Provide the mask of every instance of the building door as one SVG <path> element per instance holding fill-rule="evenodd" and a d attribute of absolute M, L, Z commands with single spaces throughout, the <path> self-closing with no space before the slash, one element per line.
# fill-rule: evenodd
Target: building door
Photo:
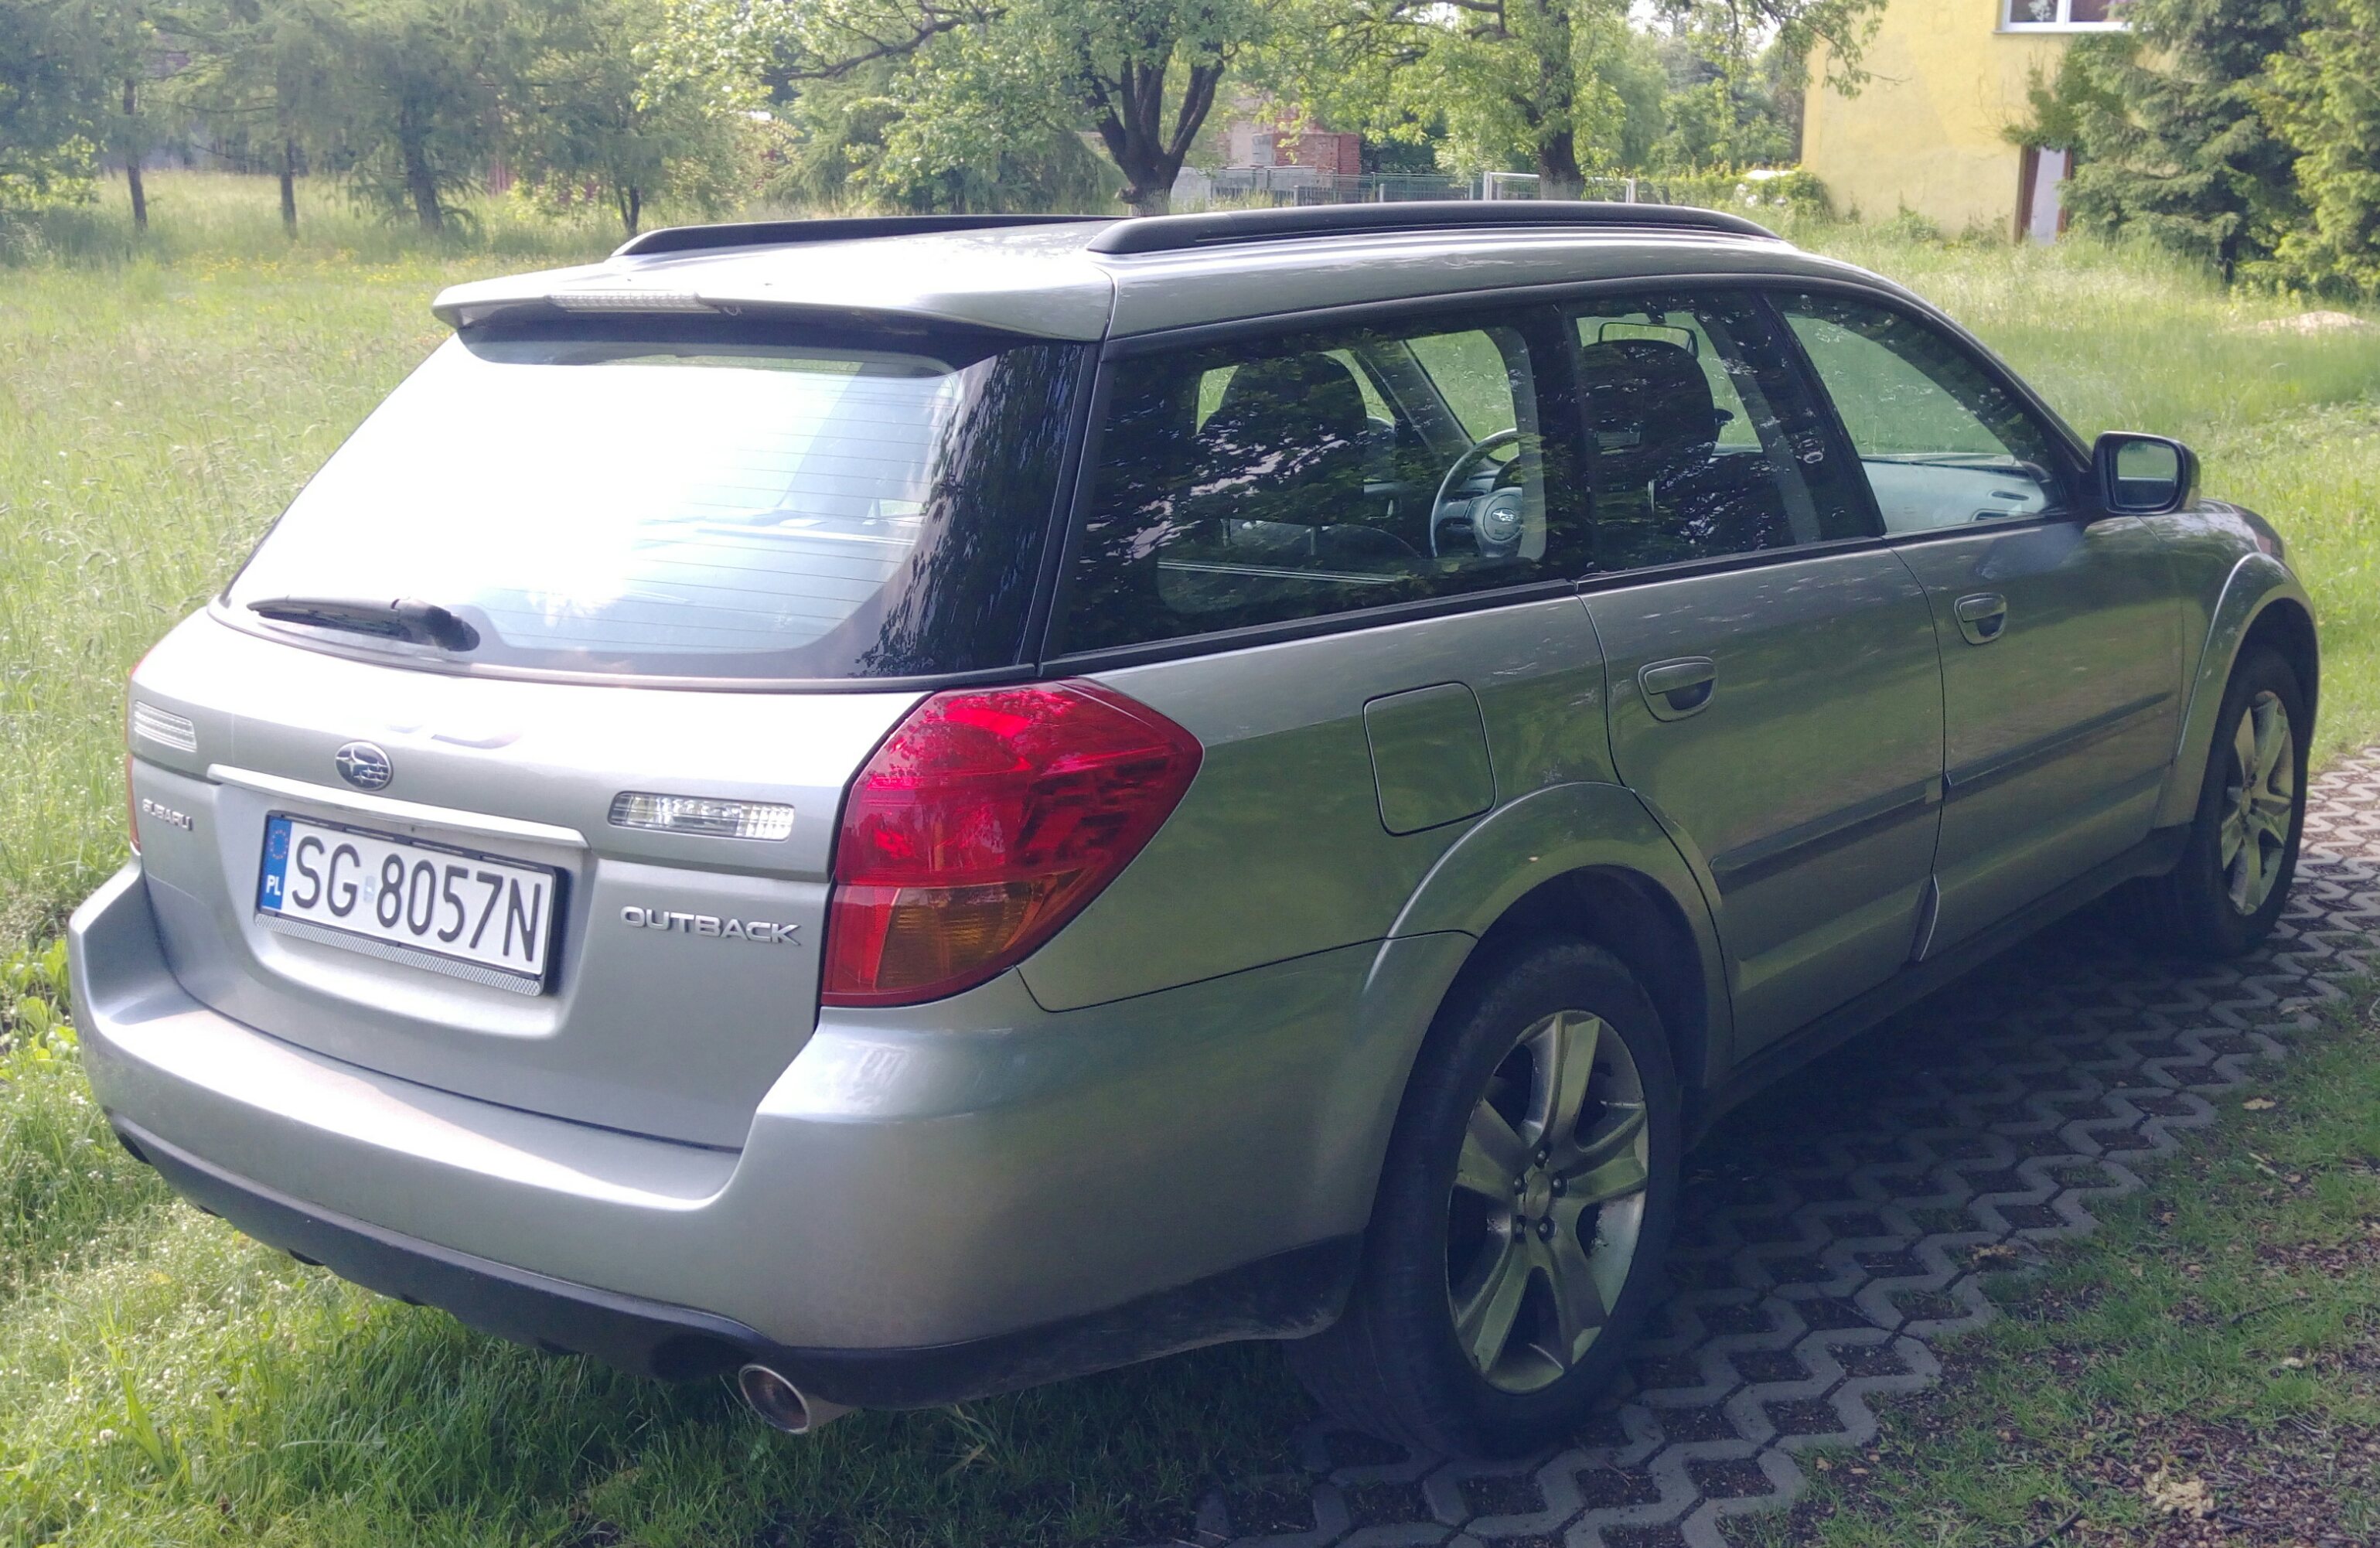
<path fill-rule="evenodd" d="M 2065 230 L 2067 217 L 2062 198 L 2063 185 L 2071 171 L 2071 152 L 2064 149 L 2025 147 L 2021 157 L 2018 225 L 2021 239 L 2042 244 L 2053 243 Z"/>

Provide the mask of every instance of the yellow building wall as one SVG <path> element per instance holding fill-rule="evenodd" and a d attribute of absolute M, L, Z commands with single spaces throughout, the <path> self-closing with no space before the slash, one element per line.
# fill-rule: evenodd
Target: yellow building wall
<path fill-rule="evenodd" d="M 2006 139 L 2006 129 L 2029 116 L 2030 70 L 2051 73 L 2070 34 L 2000 31 L 2001 0 L 1889 0 L 1863 63 L 1870 79 L 1849 98 L 1822 84 L 1826 59 L 1815 58 L 1805 110 L 1803 165 L 1826 185 L 1837 212 L 1875 221 L 1891 218 L 1904 207 L 1957 236 L 1976 225 L 2014 237 L 2022 152 Z"/>

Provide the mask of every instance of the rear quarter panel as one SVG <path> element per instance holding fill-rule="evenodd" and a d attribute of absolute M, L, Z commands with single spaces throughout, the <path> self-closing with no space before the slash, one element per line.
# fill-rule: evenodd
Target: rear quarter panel
<path fill-rule="evenodd" d="M 1051 1010 L 1079 1007 L 1388 935 L 1416 888 L 1449 847 L 1486 817 L 1474 816 L 1410 833 L 1391 835 L 1384 824 L 1365 721 L 1366 704 L 1388 695 L 1444 683 L 1465 683 L 1478 698 L 1499 808 L 1552 784 L 1609 779 L 1601 661 L 1583 603 L 1568 595 L 1099 673 L 1099 680 L 1178 721 L 1205 744 L 1204 763 L 1182 805 L 1135 861 L 1076 920 L 1022 967 L 1035 999 Z"/>

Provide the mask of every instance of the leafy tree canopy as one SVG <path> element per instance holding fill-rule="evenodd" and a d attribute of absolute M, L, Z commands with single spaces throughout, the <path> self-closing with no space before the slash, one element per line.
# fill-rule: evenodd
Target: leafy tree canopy
<path fill-rule="evenodd" d="M 891 61 L 905 61 L 901 111 L 886 125 L 873 176 L 896 189 L 996 159 L 1006 146 L 1081 129 L 1092 134 L 1124 179 L 1122 198 L 1139 213 L 1166 210 L 1172 183 L 1214 104 L 1218 88 L 1234 59 L 1269 36 L 1287 0 L 824 0 L 799 7 L 780 4 L 772 24 L 778 46 L 777 78 L 793 87 L 836 82 Z"/>
<path fill-rule="evenodd" d="M 2076 224 L 2107 232 L 2136 231 L 2165 246 L 2210 260 L 2229 278 L 2244 263 L 2270 257 L 2281 233 L 2302 218 L 2303 207 L 2291 174 L 2294 151 L 2260 112 L 2259 81 L 2271 56 L 2289 49 L 2307 26 L 2313 0 L 2131 0 L 2124 11 L 2129 31 L 2082 38 L 2067 52 L 2053 87 L 2036 96 L 2036 121 L 2018 134 L 2044 144 L 2061 130 L 2078 160 L 2065 199 Z"/>

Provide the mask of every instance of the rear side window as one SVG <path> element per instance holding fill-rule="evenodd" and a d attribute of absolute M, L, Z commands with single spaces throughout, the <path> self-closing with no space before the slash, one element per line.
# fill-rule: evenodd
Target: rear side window
<path fill-rule="evenodd" d="M 234 609 L 273 599 L 409 598 L 443 605 L 474 627 L 479 645 L 446 659 L 514 667 L 633 676 L 801 679 L 943 674 L 1018 663 L 1083 360 L 1081 347 L 971 338 L 838 334 L 623 321 L 468 332 L 443 346 L 375 412 L 302 492 L 226 594 Z M 445 655 L 431 647 L 322 633 L 399 655 Z"/>
<path fill-rule="evenodd" d="M 1742 295 L 1600 298 L 1572 309 L 1579 353 L 1578 379 L 1592 442 L 1596 570 L 1609 572 L 1875 535 L 1848 470 L 1832 465 L 1821 420 L 1791 367 L 1783 343 L 1756 300 Z"/>
<path fill-rule="evenodd" d="M 1131 358 L 1111 366 L 1091 506 L 1075 542 L 1057 650 L 1076 652 L 1287 621 L 1575 574 L 1584 538 L 1565 466 L 1567 441 L 1546 433 L 1549 355 L 1523 319 L 1466 319 L 1287 336 Z"/>
<path fill-rule="evenodd" d="M 1836 295 L 1779 297 L 1779 307 L 1832 401 L 1852 443 L 1888 531 L 1899 534 L 2046 514 L 2065 508 L 2067 499 L 2050 434 L 2008 389 L 1985 372 L 1966 349 L 1937 329 L 1897 311 Z"/>

